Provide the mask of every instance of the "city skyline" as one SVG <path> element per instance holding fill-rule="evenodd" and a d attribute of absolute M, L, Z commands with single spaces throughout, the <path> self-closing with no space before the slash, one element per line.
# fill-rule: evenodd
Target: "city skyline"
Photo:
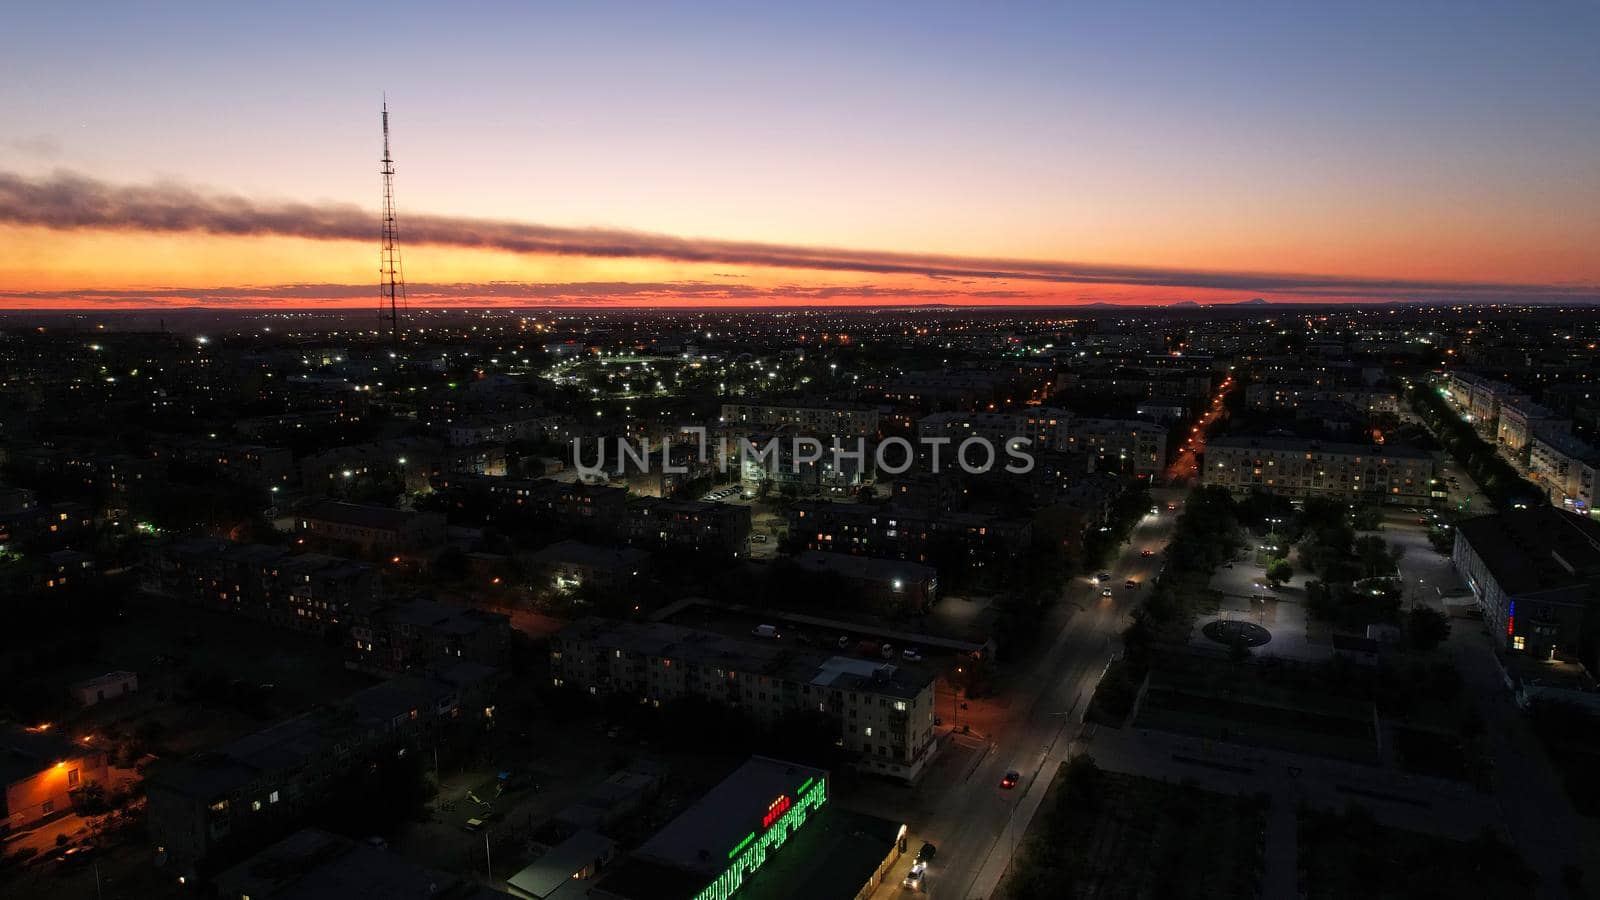
<path fill-rule="evenodd" d="M 0 149 L 1 308 L 375 307 L 379 196 L 377 106 L 387 89 L 395 122 L 396 193 L 413 305 L 607 306 L 1032 305 L 1380 301 L 1592 303 L 1600 299 L 1600 171 L 1593 158 L 1600 122 L 1588 97 L 1600 86 L 1593 6 L 1359 9 L 1320 13 L 1164 6 L 1113 13 L 1015 7 L 1004 17 L 951 8 L 857 11 L 474 10 L 442 20 L 418 10 L 316 16 L 313 31 L 289 12 L 109 11 L 91 34 L 48 12 L 27 13 L 6 49 L 21 76 L 0 87 L 0 109 L 15 126 Z"/>

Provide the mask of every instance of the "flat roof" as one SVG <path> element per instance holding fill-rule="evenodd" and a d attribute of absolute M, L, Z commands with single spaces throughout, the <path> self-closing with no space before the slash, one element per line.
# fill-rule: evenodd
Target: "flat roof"
<path fill-rule="evenodd" d="M 635 855 L 713 878 L 728 866 L 730 854 L 749 834 L 763 830 L 762 819 L 773 801 L 785 794 L 794 799 L 804 784 L 827 779 L 827 771 L 760 756 L 752 757 L 638 848 Z"/>
<path fill-rule="evenodd" d="M 885 559 L 822 551 L 811 550 L 802 552 L 791 558 L 795 565 L 812 572 L 829 572 L 852 578 L 879 581 L 892 581 L 902 579 L 913 583 L 936 577 L 936 569 L 911 561 Z"/>
<path fill-rule="evenodd" d="M 568 626 L 559 636 L 588 643 L 602 650 L 622 650 L 639 655 L 674 659 L 685 663 L 767 675 L 799 683 L 829 683 L 843 689 L 909 699 L 918 696 L 933 680 L 933 675 L 924 669 L 872 662 L 870 674 L 843 669 L 834 663 L 846 657 L 797 648 L 788 642 L 743 640 L 712 632 L 659 622 L 633 623 L 590 617 Z M 827 682 L 816 681 L 826 673 L 833 673 Z"/>
<path fill-rule="evenodd" d="M 781 852 L 771 855 L 765 865 L 748 878 L 736 895 L 741 900 L 854 900 L 888 857 L 895 851 L 902 825 L 898 822 L 845 809 L 829 802 L 820 808 L 812 819 L 786 842 Z"/>
<path fill-rule="evenodd" d="M 1210 440 L 1207 445 L 1212 448 L 1264 449 L 1269 450 L 1407 459 L 1430 459 L 1432 454 L 1417 448 L 1401 445 L 1386 444 L 1382 445 L 1332 442 L 1293 437 L 1271 436 L 1225 435 Z"/>
<path fill-rule="evenodd" d="M 220 889 L 227 894 L 270 900 L 389 900 L 396 898 L 437 898 L 441 900 L 486 900 L 508 896 L 455 875 L 422 867 L 404 857 L 313 828 L 305 828 L 293 834 L 221 874 L 217 880 Z"/>
<path fill-rule="evenodd" d="M 1466 520 L 1457 526 L 1460 537 L 1482 561 L 1502 590 L 1514 596 L 1561 591 L 1574 591 L 1574 601 L 1600 590 L 1600 524 L 1585 517 L 1544 505 Z"/>
<path fill-rule="evenodd" d="M 582 828 L 507 880 L 507 884 L 513 888 L 539 898 L 547 898 L 572 879 L 573 875 L 601 859 L 608 857 L 615 847 L 615 842 L 592 830 Z"/>

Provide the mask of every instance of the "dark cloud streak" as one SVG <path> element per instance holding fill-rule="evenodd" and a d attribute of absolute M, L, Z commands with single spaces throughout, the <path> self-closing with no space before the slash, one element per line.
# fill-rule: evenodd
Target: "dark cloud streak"
<path fill-rule="evenodd" d="M 461 217 L 415 215 L 401 220 L 401 237 L 407 242 L 530 254 L 608 258 L 649 258 L 679 262 L 927 277 L 934 279 L 991 280 L 1060 284 L 1117 285 L 1380 299 L 1497 300 L 1536 302 L 1594 302 L 1600 299 L 1600 286 L 1462 282 L 1208 271 L 1174 268 L 1117 266 L 856 250 L 679 237 L 614 229 L 565 227 Z M 37 179 L 0 171 L 0 223 L 60 229 L 105 229 L 156 232 L 194 232 L 237 236 L 274 235 L 319 240 L 376 241 L 377 215 L 353 205 L 257 202 L 242 197 L 213 194 L 169 182 L 140 186 L 115 185 L 64 171 Z"/>

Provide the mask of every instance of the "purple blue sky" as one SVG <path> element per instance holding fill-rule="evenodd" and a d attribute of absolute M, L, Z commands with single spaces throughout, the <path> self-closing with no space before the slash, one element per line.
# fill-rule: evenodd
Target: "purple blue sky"
<path fill-rule="evenodd" d="M 104 6 L 92 12 L 40 4 L 8 10 L 0 57 L 0 248 L 0 304 L 14 306 L 225 302 L 367 303 L 376 276 L 378 104 L 386 91 L 393 109 L 402 236 L 420 226 L 405 255 L 417 302 L 1170 302 L 1187 299 L 1543 299 L 1600 297 L 1600 9 L 1595 3 L 1171 4 L 392 4 L 329 9 L 317 4 Z M 218 208 L 250 221 L 217 225 Z"/>

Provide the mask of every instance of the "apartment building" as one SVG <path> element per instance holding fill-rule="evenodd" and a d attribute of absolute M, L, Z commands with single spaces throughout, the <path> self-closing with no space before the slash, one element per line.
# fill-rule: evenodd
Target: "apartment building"
<path fill-rule="evenodd" d="M 145 567 L 144 586 L 149 591 L 186 602 L 290 628 L 320 632 L 345 620 L 352 611 L 374 605 L 380 593 L 378 570 L 370 564 L 318 553 L 294 553 L 284 548 L 257 544 L 241 544 L 215 538 L 198 537 L 179 540 L 159 550 Z"/>
<path fill-rule="evenodd" d="M 515 441 L 564 441 L 571 436 L 571 419 L 533 408 L 513 411 L 486 413 L 464 417 L 449 424 L 448 439 L 452 447 L 468 447 L 486 443 L 507 443 Z"/>
<path fill-rule="evenodd" d="M 1496 443 L 1500 452 L 1520 470 L 1528 471 L 1531 442 L 1537 436 L 1570 434 L 1572 425 L 1571 421 L 1522 394 L 1511 394 L 1502 398 L 1496 425 Z"/>
<path fill-rule="evenodd" d="M 1509 384 L 1464 371 L 1454 370 L 1447 375 L 1442 388 L 1445 396 L 1471 424 L 1481 432 L 1492 435 L 1499 416 L 1502 400 L 1517 393 Z"/>
<path fill-rule="evenodd" d="M 1557 431 L 1534 435 L 1529 442 L 1528 475 L 1531 481 L 1545 490 L 1552 503 L 1581 514 L 1592 515 L 1595 509 L 1597 483 L 1600 479 L 1600 449 L 1569 433 Z"/>
<path fill-rule="evenodd" d="M 169 870 L 190 877 L 211 852 L 221 847 L 246 848 L 304 817 L 339 780 L 378 755 L 414 746 L 420 737 L 448 724 L 476 722 L 483 716 L 482 698 L 492 673 L 458 668 L 433 677 L 401 676 L 358 692 L 344 700 L 287 720 L 216 749 L 152 767 L 146 781 L 148 829 Z"/>
<path fill-rule="evenodd" d="M 725 425 L 744 426 L 763 430 L 785 427 L 798 431 L 826 435 L 875 436 L 879 429 L 879 411 L 874 407 L 857 404 L 809 402 L 731 402 L 722 404 L 720 422 Z"/>
<path fill-rule="evenodd" d="M 628 540 L 636 546 L 658 549 L 709 553 L 730 556 L 743 556 L 747 552 L 751 525 L 751 508 L 743 505 L 693 500 L 676 500 L 646 497 L 632 500 L 627 507 L 626 533 Z"/>
<path fill-rule="evenodd" d="M 808 550 L 793 556 L 788 562 L 798 570 L 809 574 L 836 577 L 859 591 L 872 609 L 891 610 L 897 613 L 918 613 L 927 611 L 938 601 L 938 572 L 931 567 L 903 560 L 880 559 L 856 555 Z"/>
<path fill-rule="evenodd" d="M 929 670 L 807 651 L 785 642 L 742 640 L 659 622 L 629 623 L 590 618 L 574 623 L 551 640 L 551 670 L 557 686 L 572 686 L 593 695 L 621 694 L 654 704 L 693 695 L 734 706 L 767 725 L 778 725 L 788 713 L 811 710 L 824 714 L 838 726 L 844 747 L 856 755 L 859 770 L 911 782 L 917 779 L 934 754 L 934 674 Z"/>
<path fill-rule="evenodd" d="M 331 501 L 321 501 L 298 515 L 299 531 L 305 538 L 328 545 L 353 547 L 366 554 L 384 555 L 392 553 L 402 554 L 435 549 L 445 542 L 445 517 L 436 513 L 408 511 L 379 506 Z"/>
<path fill-rule="evenodd" d="M 1152 422 L 1136 419 L 1080 418 L 1073 420 L 1067 428 L 1064 445 L 1054 449 L 1082 452 L 1101 461 L 1100 467 L 1106 469 L 1124 469 L 1138 475 L 1154 478 L 1162 472 L 1167 462 L 1167 429 Z"/>
<path fill-rule="evenodd" d="M 369 670 L 402 671 L 465 661 L 487 666 L 503 666 L 509 652 L 511 631 L 508 616 L 475 608 L 461 607 L 422 598 L 368 607 L 354 612 L 349 618 L 349 638 L 357 665 Z"/>
<path fill-rule="evenodd" d="M 572 591 L 584 588 L 601 591 L 623 590 L 648 576 L 651 564 L 650 554 L 637 548 L 598 545 L 570 539 L 553 543 L 521 558 L 524 569 L 530 572 L 535 584 L 542 584 L 556 591 Z"/>
<path fill-rule="evenodd" d="M 1221 486 L 1240 494 L 1256 489 L 1293 496 L 1321 496 L 1348 502 L 1411 504 L 1428 504 L 1432 499 L 1437 464 L 1431 454 L 1416 449 L 1386 445 L 1331 443 L 1292 437 L 1223 436 L 1207 443 L 1202 469 L 1202 483 Z"/>
<path fill-rule="evenodd" d="M 1253 383 L 1245 388 L 1245 403 L 1254 410 L 1293 411 L 1315 403 L 1338 403 L 1368 414 L 1397 414 L 1400 406 L 1398 394 L 1393 391 L 1360 386 L 1316 384 L 1277 381 Z"/>
<path fill-rule="evenodd" d="M 789 513 L 791 534 L 799 537 L 807 549 L 913 561 L 928 564 L 944 552 L 959 552 L 976 565 L 1012 559 L 1027 551 L 1032 541 L 1031 525 L 1027 520 L 1008 519 L 981 513 L 947 512 L 903 507 L 895 504 L 883 506 L 847 503 L 805 502 L 794 504 Z"/>

